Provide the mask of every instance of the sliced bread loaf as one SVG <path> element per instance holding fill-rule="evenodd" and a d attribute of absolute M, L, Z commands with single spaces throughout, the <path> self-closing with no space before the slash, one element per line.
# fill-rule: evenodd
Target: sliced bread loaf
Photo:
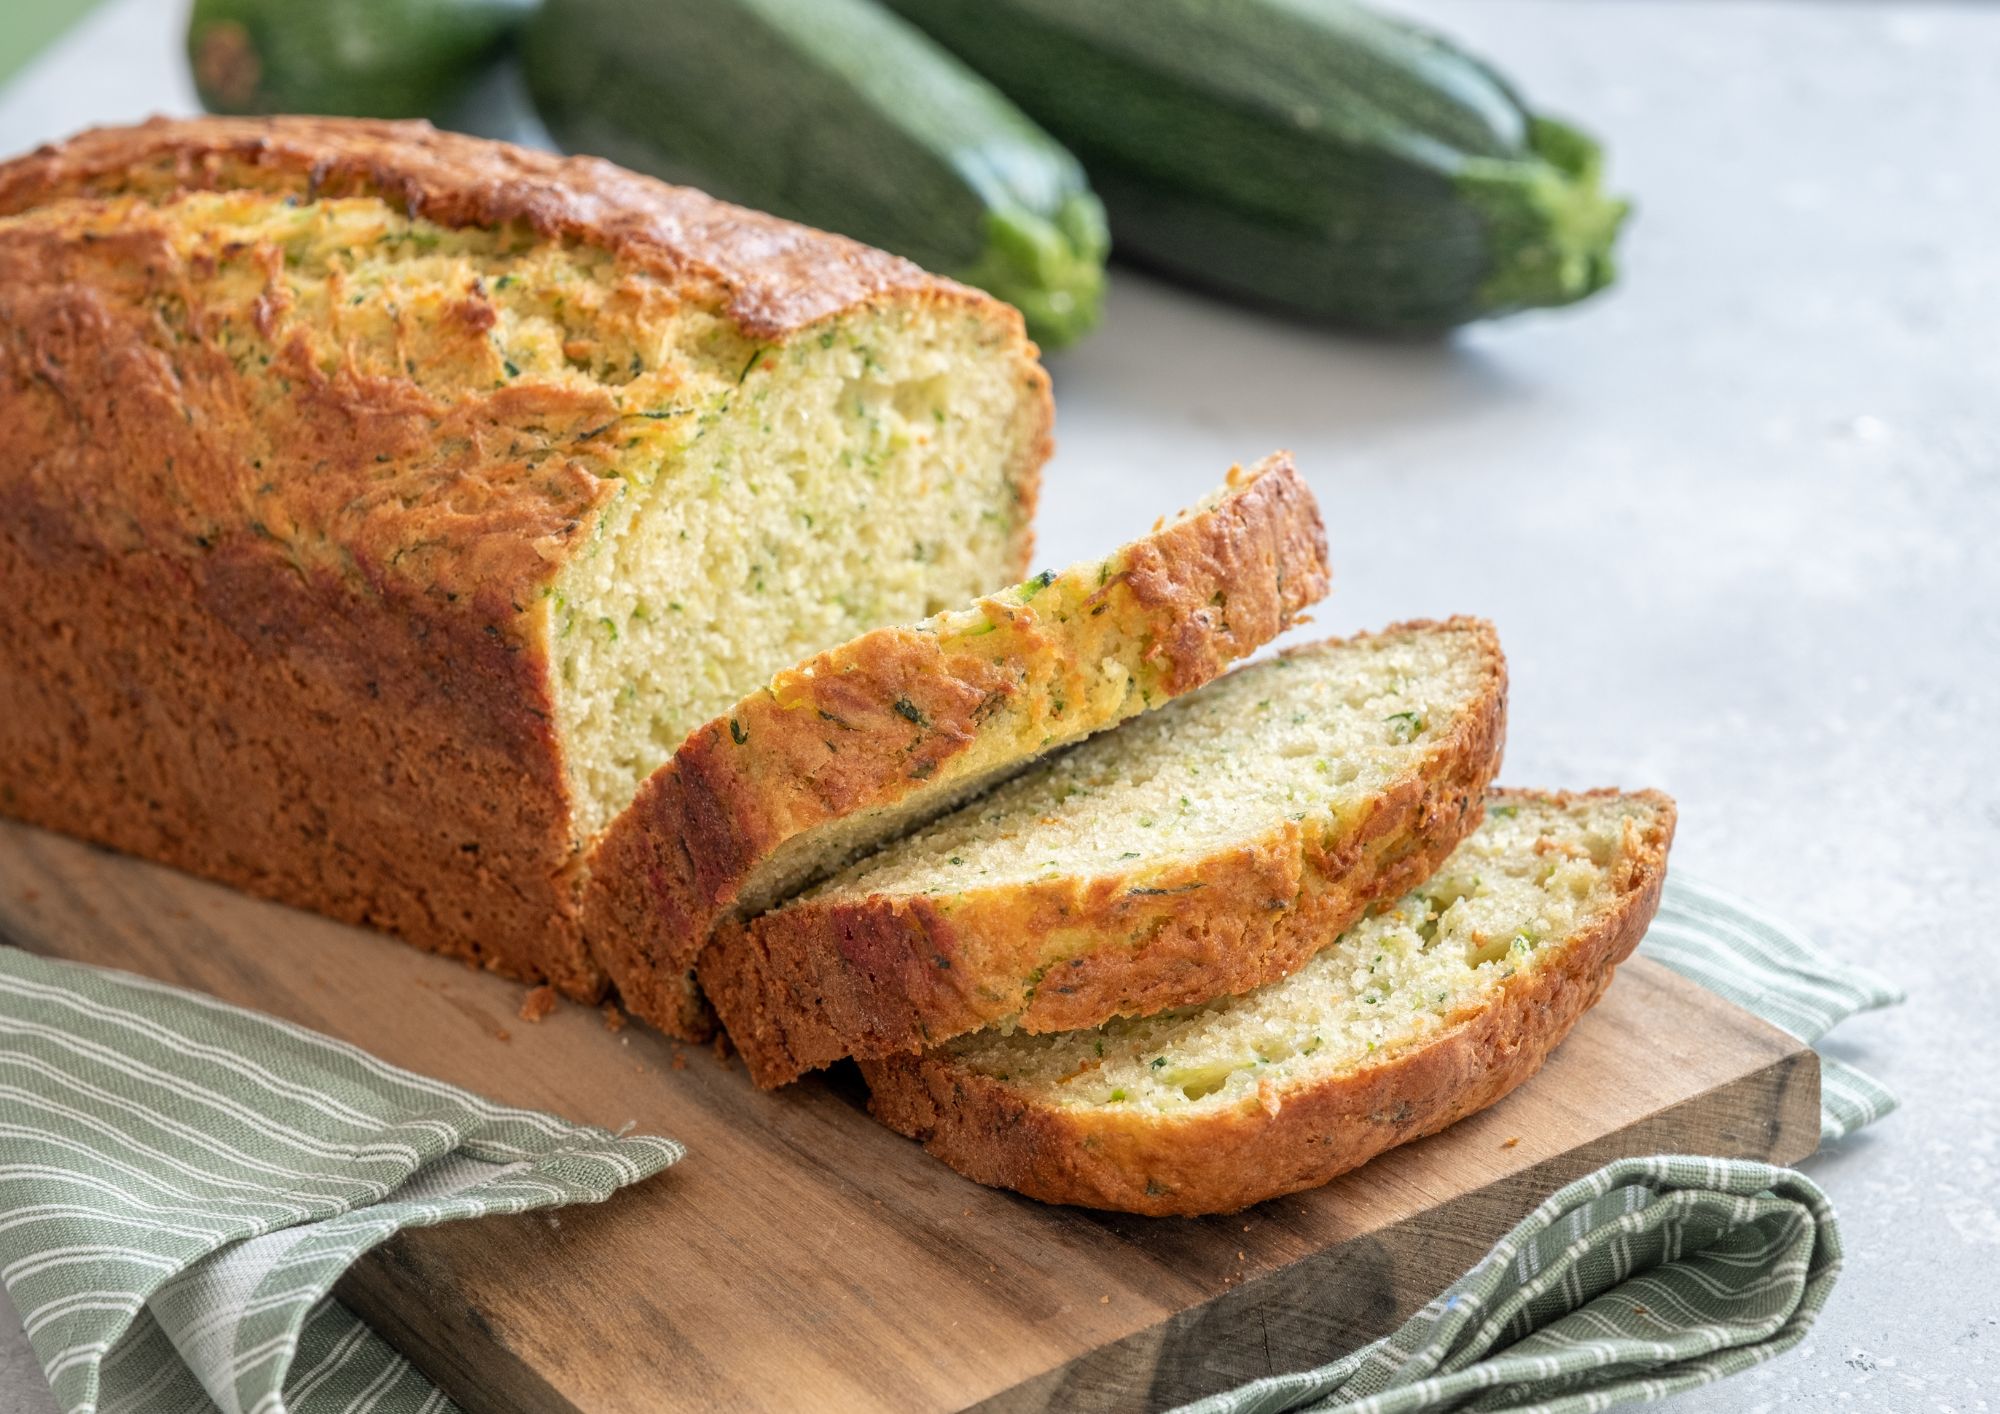
<path fill-rule="evenodd" d="M 1495 792 L 1484 823 L 1426 884 L 1360 922 L 1284 981 L 1189 1009 L 1053 1035 L 976 1033 L 925 1055 L 863 1062 L 875 1115 L 972 1179 L 1049 1201 L 1157 1215 L 1223 1212 L 1325 1182 L 1393 1146 L 1436 1131 L 1498 1100 L 1536 1071 L 1641 938 L 1658 905 L 1676 811 L 1660 793 L 1559 795 Z"/>
<path fill-rule="evenodd" d="M 1324 535 L 1312 492 L 1282 453 L 1247 471 L 1234 469 L 1223 491 L 1106 559 L 1051 573 L 914 625 L 875 630 L 796 666 L 690 735 L 607 832 L 592 858 L 584 921 L 590 945 L 632 1012 L 676 1035 L 699 1037 L 708 1019 L 693 977 L 696 955 L 721 916 L 759 912 L 870 847 L 948 809 L 1032 760 L 1201 685 L 1281 632 L 1328 588 Z"/>
<path fill-rule="evenodd" d="M 840 1058 L 922 1051 L 955 1035 L 1001 1023 L 1030 1032 L 1066 1030 L 1239 992 L 1290 973 L 1382 896 L 1394 896 L 1428 875 L 1478 821 L 1482 794 L 1498 765 L 1504 729 L 1505 670 L 1496 636 L 1485 622 L 1460 619 L 1319 644 L 1232 672 L 1203 689 L 1048 761 L 747 924 L 722 926 L 701 956 L 700 979 L 759 1084 L 772 1086 Z"/>
<path fill-rule="evenodd" d="M 1015 310 L 888 255 L 609 167 L 402 124 L 321 118 L 209 119 L 94 131 L 0 165 L 0 657 L 0 810 L 589 997 L 602 989 L 581 935 L 579 867 L 591 843 L 684 736 L 789 663 L 877 626 L 915 620 L 1024 574 L 1050 414 L 1046 379 Z"/>

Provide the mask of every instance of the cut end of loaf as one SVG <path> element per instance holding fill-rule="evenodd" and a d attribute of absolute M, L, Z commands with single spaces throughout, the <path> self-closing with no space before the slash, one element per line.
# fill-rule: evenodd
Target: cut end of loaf
<path fill-rule="evenodd" d="M 557 667 L 557 701 L 576 789 L 579 841 L 590 840 L 630 803 L 638 786 L 686 737 L 788 664 L 878 626 L 921 619 L 1017 573 L 1026 550 L 1041 429 L 1037 371 L 1009 356 L 978 311 L 945 305 L 857 312 L 774 346 L 706 334 L 715 351 L 690 366 L 669 400 L 644 406 L 638 417 L 671 428 L 614 460 L 620 491 L 599 534 L 552 587 L 547 620 Z"/>

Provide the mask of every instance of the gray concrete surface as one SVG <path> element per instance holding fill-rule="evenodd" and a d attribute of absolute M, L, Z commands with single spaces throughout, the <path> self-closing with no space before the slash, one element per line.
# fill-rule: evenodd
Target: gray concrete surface
<path fill-rule="evenodd" d="M 1385 347 L 1256 317 L 1119 272 L 1104 332 L 1056 363 L 1061 439 L 1040 525 L 1049 564 L 1092 552 L 1211 485 L 1228 461 L 1291 446 L 1325 502 L 1339 579 L 1317 630 L 1345 630 L 1412 615 L 1478 611 L 1498 622 L 1515 671 L 1507 778 L 1522 785 L 1662 785 L 1684 807 L 1677 865 L 1738 888 L 1805 925 L 1832 951 L 1888 970 L 1910 989 L 1907 1008 L 1850 1023 L 1829 1049 L 1878 1073 L 1904 1096 L 1901 1113 L 1806 1165 L 1841 1208 L 1849 1267 L 1809 1343 L 1749 1375 L 1674 1402 L 1677 1410 L 1984 1411 L 2000 1400 L 2000 1106 L 1995 1103 L 2000 1007 L 1991 930 L 2000 909 L 2000 738 L 2000 11 L 1973 6 L 1426 0 L 1419 7 L 1486 49 L 1550 107 L 1584 118 L 1610 140 L 1616 181 L 1639 198 L 1617 292 L 1575 311 L 1475 330 L 1448 345 Z M 0 97 L 0 148 L 12 150 L 76 126 L 188 105 L 174 55 L 179 3 L 124 0 Z M 10 1312 L 0 1309 L 0 1412 L 51 1408 Z"/>

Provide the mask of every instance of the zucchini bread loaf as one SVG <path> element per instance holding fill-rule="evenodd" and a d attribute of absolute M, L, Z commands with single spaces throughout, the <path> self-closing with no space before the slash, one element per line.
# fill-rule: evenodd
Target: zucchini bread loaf
<path fill-rule="evenodd" d="M 1324 534 L 1316 502 L 1286 454 L 1276 454 L 1249 470 L 1234 468 L 1224 489 L 1107 558 L 1052 572 L 917 623 L 877 629 L 792 667 L 692 734 L 611 827 L 594 853 L 584 915 L 591 951 L 607 968 L 627 1009 L 673 1034 L 699 1039 L 712 1021 L 692 974 L 698 953 L 719 920 L 761 912 L 864 851 L 937 815 L 1032 761 L 1198 687 L 1284 630 L 1329 588 Z"/>
<path fill-rule="evenodd" d="M 789 663 L 881 624 L 912 621 L 1022 576 L 1051 413 L 1046 377 L 1013 309 L 882 253 L 584 159 L 561 159 L 403 124 L 316 119 L 203 120 L 95 131 L 0 166 L 0 588 L 0 811 L 590 997 L 603 987 L 579 928 L 582 865 L 591 844 L 685 736 Z"/>

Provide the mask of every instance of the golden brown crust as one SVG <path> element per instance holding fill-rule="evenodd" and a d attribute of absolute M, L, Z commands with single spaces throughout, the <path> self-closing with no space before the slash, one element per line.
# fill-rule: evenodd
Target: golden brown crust
<path fill-rule="evenodd" d="M 375 195 L 447 227 L 515 222 L 545 238 L 595 245 L 660 276 L 674 299 L 723 309 L 749 337 L 775 340 L 862 303 L 942 300 L 974 308 L 1019 355 L 1033 427 L 1018 477 L 1022 560 L 1049 430 L 1047 383 L 1012 309 L 884 254 L 589 161 L 559 159 L 411 125 L 327 119 L 202 119 L 96 131 L 0 165 L 0 217 L 32 213 L 0 225 L 0 583 L 10 600 L 0 635 L 0 811 L 402 937 L 588 999 L 605 985 L 583 942 L 569 790 L 557 736 L 541 593 L 593 533 L 615 489 L 590 443 L 616 409 L 603 389 L 542 384 L 450 395 L 335 355 L 286 325 L 282 251 L 248 252 L 269 283 L 255 317 L 284 397 L 257 403 L 216 316 L 199 302 L 216 257 L 178 247 L 159 203 L 182 191 L 240 188 L 304 195 Z M 422 332 L 484 345 L 491 312 L 469 296 L 467 329 Z"/>
<path fill-rule="evenodd" d="M 1372 901 L 1402 893 L 1429 875 L 1480 821 L 1482 796 L 1498 767 L 1505 737 L 1506 674 L 1496 635 L 1484 621 L 1455 619 L 1442 626 L 1475 631 L 1486 666 L 1484 687 L 1423 764 L 1371 803 L 1365 814 L 1323 837 L 1285 820 L 1250 845 L 1183 864 L 1178 871 L 1073 876 L 972 891 L 941 900 L 915 894 L 803 899 L 742 926 L 722 926 L 702 958 L 702 981 L 757 1083 L 770 1088 L 839 1059 L 916 1052 L 1018 1013 L 1018 1026 L 1032 1032 L 1077 1029 L 1120 1015 L 1146 1014 L 1252 988 L 1291 973 L 1357 919 Z M 1061 937 L 1071 961 L 1051 971 L 1043 966 L 1050 938 Z M 1385 633 L 1441 626 L 1411 622 Z"/>
<path fill-rule="evenodd" d="M 1124 548 L 1116 572 L 1071 613 L 1058 611 L 1059 591 L 1023 603 L 1011 590 L 980 602 L 992 631 L 960 640 L 909 627 L 879 629 L 803 663 L 690 737 L 607 833 L 595 856 L 586 897 L 586 927 L 593 950 L 634 1013 L 681 1036 L 696 1012 L 688 978 L 699 950 L 750 880 L 780 849 L 864 811 L 901 807 L 939 812 L 978 778 L 1040 754 L 1052 734 L 1111 725 L 1112 716 L 1081 722 L 1105 660 L 1133 659 L 1155 696 L 1191 691 L 1286 629 L 1328 586 L 1323 527 L 1311 491 L 1282 452 L 1232 477 L 1233 494 Z M 738 950 L 725 940 L 701 964 L 725 1016 L 754 1026 L 763 969 L 737 977 Z"/>
<path fill-rule="evenodd" d="M 863 1061 L 875 1116 L 969 1178 L 1046 1201 L 1160 1216 L 1223 1213 L 1324 1183 L 1392 1147 L 1438 1131 L 1502 1098 L 1534 1073 L 1609 984 L 1615 968 L 1637 946 L 1657 910 L 1674 826 L 1674 803 L 1655 791 L 1631 796 L 1656 806 L 1653 828 L 1631 839 L 1617 886 L 1620 900 L 1552 963 L 1510 979 L 1499 999 L 1407 1054 L 1346 1076 L 1277 1090 L 1272 1105 L 1168 1118 L 1055 1108 L 1037 1103 L 1016 1087 L 973 1071 L 939 1053 Z M 1492 799 L 1533 798 L 1567 802 L 1581 797 L 1497 791 Z"/>
<path fill-rule="evenodd" d="M 156 119 L 132 127 L 93 129 L 0 166 L 0 214 L 16 213 L 61 197 L 199 190 L 257 189 L 327 196 L 379 196 L 406 212 L 444 226 L 490 228 L 518 222 L 544 238 L 581 241 L 677 283 L 689 302 L 718 306 L 750 338 L 780 340 L 817 321 L 873 300 L 920 296 L 991 306 L 993 316 L 1021 327 L 1013 309 L 883 251 L 639 175 L 595 158 L 560 156 L 435 130 L 426 122 L 297 117 Z"/>

